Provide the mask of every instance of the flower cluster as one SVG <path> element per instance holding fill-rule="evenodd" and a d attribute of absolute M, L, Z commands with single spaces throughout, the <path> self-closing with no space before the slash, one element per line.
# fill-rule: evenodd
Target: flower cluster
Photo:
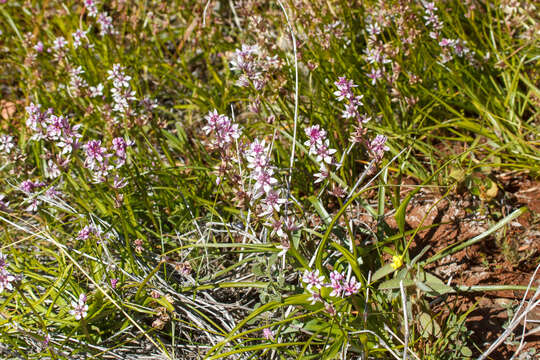
<path fill-rule="evenodd" d="M 86 226 L 85 226 L 79 231 L 77 235 L 77 239 L 82 240 L 86 240 L 90 238 L 90 236 L 94 235 L 95 236 L 99 236 L 101 233 L 101 229 L 92 225 L 88 225 Z"/>
<path fill-rule="evenodd" d="M 34 50 L 38 53 L 39 53 L 43 52 L 44 48 L 44 45 L 42 41 L 38 41 L 33 47 L 33 51 Z"/>
<path fill-rule="evenodd" d="M 335 83 L 337 89 L 334 93 L 338 101 L 347 101 L 343 115 L 344 118 L 352 118 L 356 119 L 355 131 L 351 139 L 352 142 L 364 142 L 370 154 L 375 161 L 380 161 L 384 155 L 389 149 L 386 145 L 387 138 L 382 135 L 378 135 L 370 142 L 368 142 L 363 138 L 367 131 L 362 125 L 372 119 L 366 114 L 361 114 L 358 107 L 362 105 L 361 100 L 363 96 L 357 96 L 353 93 L 353 89 L 358 86 L 351 80 L 347 80 L 346 77 L 339 77 Z M 320 131 L 317 127 L 317 132 Z"/>
<path fill-rule="evenodd" d="M 384 155 L 385 152 L 389 150 L 388 146 L 386 146 L 387 137 L 379 134 L 369 143 L 368 148 L 369 152 L 371 153 L 372 157 L 377 162 L 381 160 Z"/>
<path fill-rule="evenodd" d="M 243 44 L 241 48 L 236 50 L 231 61 L 231 69 L 241 72 L 240 78 L 237 80 L 236 84 L 241 87 L 248 87 L 251 83 L 255 89 L 259 91 L 263 89 L 268 80 L 263 74 L 269 72 L 269 70 L 278 68 L 280 64 L 277 56 L 264 56 L 262 51 L 258 45 L 249 45 Z"/>
<path fill-rule="evenodd" d="M 362 285 L 356 280 L 355 276 L 348 278 L 343 274 L 335 270 L 330 275 L 330 282 L 326 284 L 324 276 L 320 275 L 319 270 L 311 271 L 306 270 L 302 277 L 302 281 L 305 285 L 305 288 L 311 296 L 309 299 L 313 305 L 317 302 L 321 302 L 326 303 L 322 296 L 322 289 L 325 288 L 331 289 L 329 296 L 332 297 L 348 297 L 358 293 Z"/>
<path fill-rule="evenodd" d="M 0 294 L 6 290 L 10 291 L 13 290 L 13 286 L 11 283 L 15 280 L 15 276 L 12 275 L 7 269 L 7 256 L 3 254 L 0 251 Z"/>
<path fill-rule="evenodd" d="M 83 147 L 85 154 L 84 166 L 92 172 L 93 181 L 96 183 L 101 183 L 107 181 L 112 170 L 121 168 L 125 164 L 127 156 L 126 153 L 127 148 L 132 145 L 132 141 L 126 141 L 124 138 L 119 137 L 112 139 L 112 148 L 110 152 L 106 147 L 102 146 L 102 142 L 99 140 L 89 140 Z M 123 187 L 124 181 L 115 176 L 114 183 L 116 188 Z M 110 160 L 114 157 L 114 161 Z"/>
<path fill-rule="evenodd" d="M 28 116 L 26 123 L 27 126 L 33 133 L 31 140 L 37 141 L 42 139 L 53 142 L 62 149 L 61 155 L 70 154 L 79 147 L 79 140 L 82 136 L 79 132 L 81 124 L 71 126 L 68 119 L 63 116 L 57 116 L 53 114 L 53 109 L 50 108 L 42 113 L 40 104 L 31 103 L 26 109 Z"/>
<path fill-rule="evenodd" d="M 353 91 L 354 88 L 357 87 L 352 80 L 347 80 L 346 77 L 339 77 L 337 81 L 333 83 L 336 85 L 337 89 L 334 94 L 339 102 L 345 101 L 345 108 L 342 112 L 342 117 L 346 119 L 352 118 L 355 119 L 359 119 L 361 115 L 358 108 L 364 104 L 361 101 L 364 95 L 355 95 Z"/>
<path fill-rule="evenodd" d="M 438 9 L 434 2 L 429 2 L 423 1 L 424 13 L 423 17 L 425 26 L 432 29 L 429 35 L 433 38 L 437 38 L 440 31 L 443 27 L 443 22 L 439 18 L 436 12 Z"/>
<path fill-rule="evenodd" d="M 83 44 L 83 40 L 89 41 L 86 35 L 87 34 L 89 30 L 85 31 L 81 30 L 83 29 L 79 29 L 72 33 L 73 47 L 76 49 Z"/>
<path fill-rule="evenodd" d="M 58 36 L 60 37 L 56 37 L 53 42 L 52 49 L 53 51 L 58 52 L 62 51 L 68 44 L 68 43 L 64 37 L 62 36 Z"/>
<path fill-rule="evenodd" d="M 55 61 L 60 61 L 65 58 L 68 43 L 65 38 L 66 37 L 61 36 L 57 36 L 53 41 L 52 44 L 47 50 L 48 53 L 53 53 Z M 35 49 L 38 53 L 39 47 Z"/>
<path fill-rule="evenodd" d="M 453 59 L 455 55 L 459 57 L 467 57 L 470 63 L 474 65 L 474 53 L 466 45 L 465 41 L 458 39 L 451 39 L 442 37 L 441 32 L 443 28 L 443 23 L 435 12 L 438 10 L 434 2 L 423 2 L 424 11 L 424 15 L 423 17 L 426 27 L 430 28 L 429 36 L 433 39 L 437 40 L 442 52 L 440 56 L 440 62 L 444 64 Z"/>
<path fill-rule="evenodd" d="M 108 34 L 113 35 L 117 34 L 117 32 L 114 28 L 112 21 L 112 17 L 105 11 L 99 12 L 97 5 L 97 1 L 93 0 L 83 0 L 83 4 L 88 13 L 88 16 L 96 18 L 97 23 L 100 30 L 100 35 L 104 36 Z"/>
<path fill-rule="evenodd" d="M 263 337 L 267 340 L 274 340 L 274 335 L 273 331 L 269 328 L 264 328 L 263 331 Z"/>
<path fill-rule="evenodd" d="M 79 97 L 83 89 L 84 89 L 88 87 L 88 85 L 85 79 L 83 79 L 80 75 L 84 73 L 84 71 L 81 66 L 71 68 L 69 72 L 70 76 L 70 79 L 69 88 L 75 97 Z"/>
<path fill-rule="evenodd" d="M 441 46 L 442 52 L 440 58 L 441 63 L 445 63 L 453 59 L 455 55 L 461 58 L 465 57 L 472 64 L 474 64 L 474 52 L 469 49 L 466 45 L 465 41 L 458 39 L 454 39 L 442 38 L 439 42 L 439 46 Z"/>
<path fill-rule="evenodd" d="M 249 170 L 251 168 L 251 177 L 254 181 L 252 198 L 256 199 L 265 195 L 261 202 L 263 210 L 258 216 L 265 216 L 280 212 L 280 207 L 286 203 L 286 199 L 282 197 L 282 191 L 278 186 L 278 181 L 274 176 L 274 171 L 271 167 L 269 158 L 270 148 L 266 145 L 264 140 L 260 141 L 256 138 L 245 152 L 245 157 L 247 161 Z"/>
<path fill-rule="evenodd" d="M 112 81 L 113 88 L 112 86 L 111 92 L 114 104 L 113 106 L 113 110 L 123 115 L 129 115 L 131 112 L 130 106 L 130 102 L 136 100 L 135 95 L 135 91 L 131 90 L 130 83 L 131 77 L 125 74 L 124 69 L 121 64 L 114 64 L 112 69 L 107 71 L 108 75 L 107 79 Z"/>
<path fill-rule="evenodd" d="M 113 35 L 117 34 L 117 32 L 112 24 L 112 17 L 107 14 L 106 12 L 103 12 L 98 15 L 97 21 L 98 25 L 100 28 L 100 36 L 104 36 L 108 34 Z"/>
<path fill-rule="evenodd" d="M 315 174 L 316 179 L 315 182 L 321 182 L 329 176 L 329 171 L 326 165 L 331 165 L 335 164 L 333 155 L 337 152 L 335 149 L 330 148 L 329 141 L 327 138 L 327 132 L 318 125 L 314 125 L 305 129 L 308 140 L 304 142 L 304 145 L 309 147 L 309 155 L 316 155 L 316 161 L 319 162 L 320 168 L 319 173 Z"/>
<path fill-rule="evenodd" d="M 258 57 L 260 50 L 257 45 L 249 45 L 243 44 L 241 48 L 236 50 L 232 61 L 231 59 L 231 66 L 232 70 L 237 70 L 242 72 L 238 81 L 237 82 L 237 86 L 246 87 L 252 83 L 257 90 L 261 90 L 264 86 L 264 83 L 261 78 L 261 74 L 258 70 L 257 61 L 258 63 Z"/>
<path fill-rule="evenodd" d="M 35 191 L 45 186 L 46 184 L 42 182 L 34 182 L 30 180 L 24 180 L 19 186 L 20 190 L 25 193 L 26 197 L 24 202 L 28 205 L 25 211 L 32 212 L 37 211 L 38 207 L 41 203 L 37 196 L 38 192 Z"/>
<path fill-rule="evenodd" d="M 77 301 L 72 301 L 71 304 L 72 308 L 69 312 L 70 314 L 74 316 L 76 320 L 79 320 L 84 319 L 87 315 L 88 308 L 86 295 L 84 293 L 79 295 L 79 297 Z"/>
<path fill-rule="evenodd" d="M 391 64 L 392 60 L 387 57 L 386 50 L 387 50 L 377 37 L 381 34 L 382 30 L 381 26 L 371 18 L 372 22 L 366 26 L 366 31 L 369 37 L 368 43 L 365 52 L 365 59 L 368 65 L 369 70 L 366 75 L 371 81 L 371 85 L 375 85 L 383 78 L 386 71 L 385 66 L 387 64 Z M 343 87 L 345 92 L 349 92 L 350 96 L 354 96 L 352 92 L 352 82 L 345 79 L 345 77 L 340 77 L 337 82 L 334 83 L 339 89 Z M 357 106 L 362 104 L 355 104 L 355 99 L 349 99 L 348 109 L 347 114 L 349 114 L 348 118 L 353 117 L 358 117 L 358 112 L 353 111 Z M 347 89 L 347 85 L 351 87 L 350 89 Z M 343 100 L 338 97 L 339 101 Z"/>
<path fill-rule="evenodd" d="M 238 139 L 241 133 L 241 130 L 238 124 L 234 124 L 228 116 L 224 115 L 218 114 L 217 110 L 213 110 L 205 117 L 206 123 L 202 130 L 208 135 L 213 135 L 213 145 L 218 148 L 223 150 L 229 147 L 234 140 Z"/>
<path fill-rule="evenodd" d="M 98 15 L 98 11 L 96 1 L 94 0 L 84 0 L 84 5 L 88 12 L 88 15 L 91 17 L 95 17 Z"/>

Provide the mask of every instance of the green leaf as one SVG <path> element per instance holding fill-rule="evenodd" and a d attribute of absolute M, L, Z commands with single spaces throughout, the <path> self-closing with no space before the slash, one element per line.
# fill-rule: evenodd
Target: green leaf
<path fill-rule="evenodd" d="M 364 285 L 364 281 L 363 278 L 362 273 L 355 258 L 354 257 L 347 249 L 340 245 L 336 243 L 332 243 L 331 245 L 339 251 L 345 257 L 347 261 L 350 265 L 353 271 L 360 282 Z"/>
<path fill-rule="evenodd" d="M 417 187 L 416 189 L 409 193 L 401 203 L 396 211 L 395 216 L 396 222 L 398 226 L 399 231 L 403 234 L 404 233 L 405 225 L 405 220 L 406 210 L 408 205 L 412 198 L 421 188 L 422 187 Z"/>
<path fill-rule="evenodd" d="M 464 345 L 461 349 L 461 352 L 463 356 L 468 357 L 472 357 L 473 354 L 471 349 L 465 346 Z"/>
<path fill-rule="evenodd" d="M 409 279 L 404 279 L 394 278 L 389 280 L 388 280 L 380 284 L 378 288 L 380 290 L 399 289 L 400 287 L 400 282 L 403 281 L 403 285 L 404 287 L 408 287 L 415 286 L 416 284 L 415 280 Z"/>
<path fill-rule="evenodd" d="M 391 265 L 393 264 L 389 263 L 385 265 L 377 270 L 373 275 L 371 279 L 371 280 L 373 283 L 382 278 L 394 272 L 395 270 Z"/>
<path fill-rule="evenodd" d="M 310 196 L 308 199 L 314 207 L 316 212 L 327 226 L 330 224 L 332 218 L 331 217 L 324 207 L 323 203 L 318 198 L 314 196 Z"/>
<path fill-rule="evenodd" d="M 440 279 L 434 275 L 433 275 L 429 273 L 425 272 L 425 279 L 424 283 L 436 293 L 439 295 L 442 295 L 448 293 L 454 292 L 453 288 L 447 285 Z"/>
<path fill-rule="evenodd" d="M 420 324 L 422 331 L 421 335 L 424 337 L 428 337 L 439 336 L 441 335 L 441 330 L 440 325 L 427 313 L 423 312 L 418 316 L 418 320 Z"/>

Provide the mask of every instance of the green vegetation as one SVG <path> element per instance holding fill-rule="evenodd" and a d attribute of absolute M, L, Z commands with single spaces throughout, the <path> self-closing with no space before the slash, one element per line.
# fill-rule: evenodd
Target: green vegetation
<path fill-rule="evenodd" d="M 527 290 L 527 286 L 508 284 L 465 286 L 433 272 L 440 260 L 509 229 L 511 223 L 530 210 L 518 204 L 504 205 L 500 172 L 518 171 L 534 179 L 540 169 L 538 141 L 540 115 L 538 10 L 531 1 L 447 1 L 443 2 L 311 0 L 272 1 L 118 0 L 0 0 L 0 282 L 0 358 L 12 359 L 198 359 L 463 359 L 482 354 L 487 348 L 473 342 L 465 321 L 473 309 L 459 309 L 456 294 L 506 289 Z M 466 239 L 450 238 L 442 249 L 418 240 L 421 234 L 442 227 L 442 220 L 426 222 L 440 202 L 467 192 L 472 203 L 462 213 L 481 221 L 482 231 Z M 406 220 L 414 201 L 428 192 L 436 199 L 414 227 Z M 506 255 L 514 251 L 500 244 Z"/>

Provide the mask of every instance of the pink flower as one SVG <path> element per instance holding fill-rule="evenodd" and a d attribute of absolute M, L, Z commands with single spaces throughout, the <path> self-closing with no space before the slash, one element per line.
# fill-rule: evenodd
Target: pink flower
<path fill-rule="evenodd" d="M 128 182 L 127 181 L 125 178 L 120 178 L 120 177 L 116 175 L 113 182 L 113 188 L 116 189 L 120 189 L 126 186 Z"/>
<path fill-rule="evenodd" d="M 86 303 L 87 299 L 86 295 L 84 294 L 80 294 L 78 301 L 72 301 L 71 305 L 73 309 L 69 311 L 70 314 L 74 316 L 76 320 L 79 320 L 83 319 L 87 316 L 88 306 Z"/>
<path fill-rule="evenodd" d="M 311 304 L 312 305 L 316 304 L 318 302 L 323 302 L 323 300 L 319 291 L 316 291 L 312 289 L 310 290 L 308 290 L 311 296 L 307 299 Z"/>
<path fill-rule="evenodd" d="M 115 63 L 117 64 L 113 64 L 113 66 L 112 70 L 107 71 L 108 75 L 110 75 L 106 78 L 113 81 L 113 86 L 117 88 L 121 88 L 123 87 L 128 88 L 129 86 L 129 82 L 132 78 L 124 73 L 124 69 L 121 64 Z"/>
<path fill-rule="evenodd" d="M 113 165 L 109 165 L 109 162 L 107 158 L 102 162 L 101 163 L 97 163 L 92 167 L 89 169 L 92 170 L 92 181 L 95 183 L 102 183 L 106 181 L 110 173 L 110 171 L 114 169 Z"/>
<path fill-rule="evenodd" d="M 95 0 L 84 0 L 84 5 L 87 9 L 90 17 L 96 17 L 98 13 L 98 12 Z"/>
<path fill-rule="evenodd" d="M 449 39 L 445 38 L 443 38 L 439 43 L 440 46 L 442 47 L 451 46 L 453 43 L 453 41 Z"/>
<path fill-rule="evenodd" d="M 238 124 L 233 124 L 231 120 L 227 116 L 218 114 L 216 110 L 212 110 L 205 118 L 207 124 L 203 127 L 203 131 L 208 135 L 213 134 L 215 138 L 214 144 L 221 148 L 225 148 L 236 139 L 240 138 L 240 129 Z"/>
<path fill-rule="evenodd" d="M 272 169 L 258 169 L 251 177 L 256 181 L 254 185 L 254 192 L 256 193 L 262 191 L 268 193 L 277 182 L 277 180 L 271 176 L 274 174 Z"/>
<path fill-rule="evenodd" d="M 319 270 L 311 271 L 305 270 L 303 275 L 302 277 L 302 281 L 307 284 L 306 288 L 309 292 L 312 288 L 321 289 L 324 285 L 324 276 L 320 276 Z"/>
<path fill-rule="evenodd" d="M 218 143 L 224 145 L 231 143 L 234 139 L 238 139 L 240 135 L 239 124 L 233 124 L 228 117 L 223 117 L 218 125 L 218 131 L 217 133 Z"/>
<path fill-rule="evenodd" d="M 351 118 L 356 118 L 359 114 L 358 115 L 357 105 L 350 103 L 345 105 L 345 109 L 342 112 L 342 117 L 346 119 Z"/>
<path fill-rule="evenodd" d="M 203 128 L 203 129 L 207 135 L 216 130 L 220 119 L 223 115 L 218 114 L 217 110 L 215 108 L 214 110 L 209 112 L 204 118 L 206 120 L 207 124 Z"/>
<path fill-rule="evenodd" d="M 256 170 L 264 168 L 268 165 L 270 160 L 267 156 L 268 150 L 265 146 L 265 140 L 259 143 L 257 139 L 250 145 L 250 149 L 246 153 L 246 158 L 248 162 L 248 168 L 254 169 Z"/>
<path fill-rule="evenodd" d="M 334 83 L 338 89 L 334 93 L 334 94 L 337 98 L 338 101 L 341 101 L 345 99 L 349 99 L 354 98 L 353 88 L 358 86 L 354 84 L 352 80 L 348 80 L 344 77 L 338 77 L 338 80 Z"/>
<path fill-rule="evenodd" d="M 60 36 L 54 39 L 53 44 L 52 49 L 56 51 L 58 51 L 62 49 L 68 44 L 64 37 Z"/>
<path fill-rule="evenodd" d="M 122 138 L 121 137 L 117 137 L 112 140 L 112 147 L 118 159 L 117 160 L 117 168 L 122 166 L 125 162 L 126 158 L 126 150 L 128 146 L 127 142 Z"/>
<path fill-rule="evenodd" d="M 51 186 L 50 188 L 46 190 L 45 195 L 46 197 L 50 199 L 55 199 L 53 198 L 58 197 L 62 196 L 62 193 L 56 190 L 54 186 Z"/>
<path fill-rule="evenodd" d="M 330 274 L 330 284 L 328 284 L 332 289 L 330 296 L 334 297 L 338 297 L 342 295 L 343 289 L 342 281 L 343 281 L 345 277 L 340 273 L 335 270 Z"/>
<path fill-rule="evenodd" d="M 251 46 L 243 44 L 241 49 L 237 49 L 235 52 L 235 56 L 231 62 L 231 70 L 239 70 L 245 73 L 250 77 L 254 77 L 255 67 L 255 57 L 258 53 L 259 49 L 257 45 L 253 45 Z"/>
<path fill-rule="evenodd" d="M 81 44 L 82 46 L 82 41 L 83 39 L 87 39 L 86 34 L 87 32 L 84 31 L 80 29 L 79 29 L 72 33 L 73 43 L 74 48 L 77 49 Z"/>
<path fill-rule="evenodd" d="M 91 235 L 98 234 L 99 232 L 97 228 L 91 225 L 88 225 L 84 227 L 78 232 L 77 239 L 82 240 L 87 240 Z"/>
<path fill-rule="evenodd" d="M 103 84 L 100 83 L 95 86 L 90 86 L 90 97 L 94 98 L 97 97 L 103 96 L 103 91 L 104 87 Z"/>
<path fill-rule="evenodd" d="M 384 155 L 385 152 L 389 150 L 389 147 L 385 145 L 387 140 L 387 137 L 379 134 L 372 140 L 368 147 L 369 150 L 377 161 L 380 161 Z"/>
<path fill-rule="evenodd" d="M 0 270 L 2 270 L 6 268 L 7 266 L 7 255 L 6 255 L 1 252 L 0 253 Z"/>
<path fill-rule="evenodd" d="M 15 146 L 13 139 L 13 136 L 7 135 L 1 135 L 0 138 L 0 153 L 9 154 L 10 154 L 12 150 Z"/>
<path fill-rule="evenodd" d="M 337 152 L 336 151 L 335 149 L 330 149 L 329 146 L 329 141 L 326 139 L 323 144 L 321 144 L 316 148 L 315 152 L 316 156 L 316 160 L 320 162 L 323 161 L 328 164 L 332 164 L 333 163 L 333 159 L 332 155 Z"/>
<path fill-rule="evenodd" d="M 375 85 L 378 80 L 382 78 L 383 75 L 381 70 L 379 69 L 374 69 L 374 67 L 368 75 L 367 73 L 367 78 L 368 76 L 371 80 L 371 84 L 374 85 Z"/>
<path fill-rule="evenodd" d="M 315 183 L 318 183 L 323 181 L 328 178 L 329 174 L 329 171 L 324 164 L 321 164 L 321 166 L 319 172 L 314 174 L 314 177 L 317 179 L 313 182 Z"/>
<path fill-rule="evenodd" d="M 112 289 L 116 289 L 117 285 L 117 284 L 119 280 L 115 278 L 112 278 L 110 281 Z"/>
<path fill-rule="evenodd" d="M 280 220 L 275 220 L 275 219 L 270 223 L 269 223 L 264 224 L 271 227 L 271 235 L 272 237 L 276 235 L 281 238 L 285 238 L 286 236 L 285 232 L 283 230 L 283 222 Z M 284 249 L 282 247 L 278 246 L 276 247 L 282 249 Z M 287 247 L 287 252 L 289 248 L 290 247 Z"/>
<path fill-rule="evenodd" d="M 46 177 L 52 179 L 54 179 L 60 176 L 61 173 L 59 168 L 55 162 L 54 163 L 53 159 L 48 159 L 47 162 Z"/>
<path fill-rule="evenodd" d="M 11 283 L 15 280 L 14 276 L 8 272 L 7 267 L 7 256 L 3 254 L 0 251 L 0 294 L 5 290 L 9 290 L 9 291 L 13 290 L 13 287 Z"/>
<path fill-rule="evenodd" d="M 97 140 L 90 140 L 84 147 L 86 154 L 85 166 L 91 168 L 96 167 L 96 163 L 102 163 L 106 157 L 109 157 L 110 155 L 106 153 L 106 148 L 101 146 L 101 141 Z"/>
<path fill-rule="evenodd" d="M 30 193 L 33 192 L 34 188 L 35 188 L 39 185 L 29 180 L 26 180 L 22 182 L 19 187 L 20 189 L 21 190 L 26 193 Z"/>
<path fill-rule="evenodd" d="M 317 144 L 322 142 L 326 137 L 326 132 L 323 128 L 322 130 L 319 125 L 315 125 L 305 129 L 305 132 L 309 139 L 309 140 L 304 143 L 305 146 L 309 146 L 311 147 Z"/>
<path fill-rule="evenodd" d="M 112 24 L 112 18 L 105 12 L 103 12 L 99 14 L 97 21 L 100 28 L 100 35 L 103 36 L 109 34 L 113 35 L 116 33 L 114 28 Z"/>
<path fill-rule="evenodd" d="M 357 294 L 361 287 L 360 283 L 356 281 L 356 279 L 353 275 L 352 277 L 349 281 L 345 281 L 342 288 L 344 297 L 345 296 L 350 296 L 354 294 Z"/>
<path fill-rule="evenodd" d="M 264 211 L 261 215 L 269 215 L 273 212 L 279 213 L 281 206 L 288 201 L 280 196 L 280 191 L 271 190 L 266 193 L 266 197 L 262 200 Z"/>
<path fill-rule="evenodd" d="M 273 331 L 269 328 L 264 328 L 263 330 L 263 334 L 264 338 L 268 340 L 272 340 L 274 339 L 274 335 Z"/>
<path fill-rule="evenodd" d="M 38 210 L 38 206 L 42 203 L 36 198 L 28 198 L 24 201 L 29 204 L 25 209 L 25 211 L 30 212 L 35 212 Z"/>
<path fill-rule="evenodd" d="M 366 30 L 371 36 L 380 34 L 381 33 L 381 29 L 379 25 L 376 23 L 372 24 L 368 24 L 366 27 Z"/>
<path fill-rule="evenodd" d="M 43 42 L 39 41 L 35 44 L 37 45 L 34 45 L 33 49 L 37 52 L 39 53 L 43 51 L 44 49 L 44 47 Z"/>
<path fill-rule="evenodd" d="M 63 121 L 62 117 L 58 117 L 54 115 L 51 115 L 48 119 L 48 125 L 46 130 L 47 132 L 47 137 L 52 140 L 57 140 L 60 136 L 62 133 L 63 125 Z"/>
<path fill-rule="evenodd" d="M 337 312 L 335 308 L 332 304 L 325 304 L 325 310 L 330 316 L 334 316 L 337 315 Z"/>
<path fill-rule="evenodd" d="M 367 48 L 365 52 L 366 54 L 366 60 L 369 64 L 378 63 L 388 63 L 389 61 L 383 53 L 382 54 L 382 49 L 378 48 Z"/>
<path fill-rule="evenodd" d="M 435 11 L 439 9 L 436 7 L 434 2 L 426 2 L 422 1 L 423 5 L 426 11 L 426 12 L 430 13 Z"/>
<path fill-rule="evenodd" d="M 362 114 L 364 115 L 360 115 L 357 120 L 358 120 L 359 123 L 365 123 L 369 122 L 372 118 L 367 115 L 368 114 Z"/>
<path fill-rule="evenodd" d="M 316 155 L 316 161 L 320 163 L 325 163 L 330 164 L 334 163 L 332 155 L 336 153 L 336 150 L 329 148 L 329 141 L 326 137 L 326 132 L 324 129 L 320 129 L 319 125 L 314 125 L 314 126 L 306 128 L 305 131 L 309 139 L 303 144 L 309 147 L 309 155 Z M 322 181 L 324 173 L 322 172 L 316 175 L 318 182 Z M 322 169 L 323 164 L 321 164 Z"/>
<path fill-rule="evenodd" d="M 15 277 L 11 274 L 4 268 L 0 268 L 0 294 L 5 290 L 6 290 L 10 291 L 14 289 L 11 283 L 15 280 Z"/>

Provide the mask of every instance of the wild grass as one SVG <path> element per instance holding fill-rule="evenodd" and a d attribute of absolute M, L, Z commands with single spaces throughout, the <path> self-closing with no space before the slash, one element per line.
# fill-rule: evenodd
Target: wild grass
<path fill-rule="evenodd" d="M 493 173 L 515 169 L 537 176 L 539 168 L 538 14 L 535 4 L 525 1 L 447 1 L 434 3 L 407 1 L 176 1 L 0 0 L 0 88 L 2 93 L 0 143 L 0 355 L 8 359 L 196 359 L 359 359 L 462 359 L 489 350 L 473 344 L 465 324 L 468 314 L 455 309 L 448 294 L 527 288 L 501 285 L 466 287 L 441 280 L 424 267 L 497 233 L 528 209 L 518 207 L 486 215 L 487 231 L 428 256 L 429 247 L 410 251 L 418 232 L 439 224 L 411 228 L 404 222 L 409 203 L 422 189 L 434 189 L 442 200 L 463 187 L 482 203 L 496 208 Z M 256 154 L 252 147 L 262 143 L 263 152 Z M 420 185 L 403 187 L 404 178 Z M 340 88 L 349 94 L 339 99 Z M 309 129 L 324 130 L 316 136 Z M 438 303 L 448 312 L 435 310 Z"/>

